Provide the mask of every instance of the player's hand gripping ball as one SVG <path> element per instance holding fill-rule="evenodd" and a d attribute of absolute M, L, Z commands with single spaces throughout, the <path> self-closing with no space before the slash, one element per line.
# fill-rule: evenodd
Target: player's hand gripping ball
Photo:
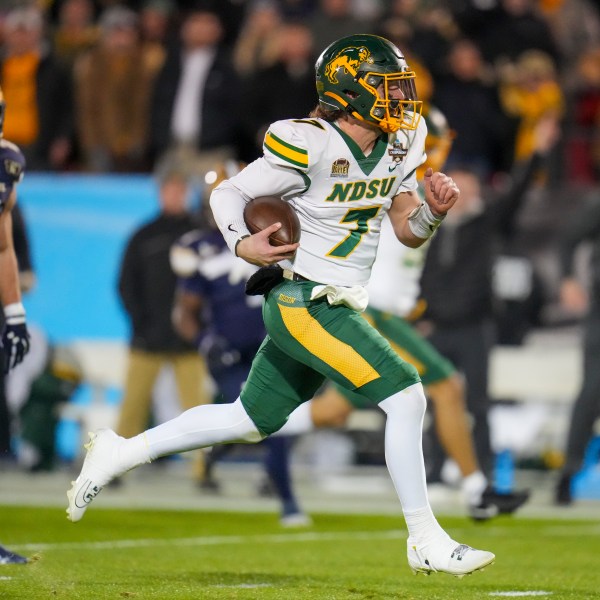
<path fill-rule="evenodd" d="M 281 223 L 281 228 L 269 237 L 269 241 L 272 246 L 282 246 L 299 242 L 301 233 L 300 224 L 297 214 L 291 204 L 275 196 L 263 196 L 254 199 L 247 203 L 244 212 L 244 218 L 246 225 L 251 233 L 254 234 L 264 229 L 277 222 Z"/>

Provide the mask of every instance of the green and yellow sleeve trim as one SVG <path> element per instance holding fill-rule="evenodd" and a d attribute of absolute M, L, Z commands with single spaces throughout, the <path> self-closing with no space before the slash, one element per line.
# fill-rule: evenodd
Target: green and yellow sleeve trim
<path fill-rule="evenodd" d="M 304 168 L 308 168 L 308 152 L 305 150 L 288 143 L 274 135 L 272 132 L 268 131 L 265 137 L 264 146 L 269 152 L 282 159 L 294 166 Z"/>

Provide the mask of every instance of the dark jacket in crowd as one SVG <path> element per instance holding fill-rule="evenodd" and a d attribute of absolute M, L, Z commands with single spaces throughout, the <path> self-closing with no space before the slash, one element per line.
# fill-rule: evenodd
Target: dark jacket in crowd
<path fill-rule="evenodd" d="M 558 62 L 561 54 L 548 23 L 531 6 L 520 14 L 512 14 L 504 9 L 499 3 L 491 10 L 477 8 L 474 3 L 464 3 L 465 9 L 454 14 L 458 25 L 465 35 L 475 41 L 480 48 L 485 59 L 493 64 L 499 59 L 516 60 L 524 51 L 535 49 L 545 52 Z"/>
<path fill-rule="evenodd" d="M 226 52 L 219 48 L 208 74 L 202 100 L 202 106 L 198 106 L 201 127 L 200 138 L 197 142 L 197 150 L 212 150 L 220 147 L 235 146 L 239 127 L 240 108 L 243 100 L 238 76 Z M 176 95 L 182 73 L 182 49 L 177 45 L 168 55 L 162 68 L 157 75 L 151 105 L 150 137 L 151 153 L 154 159 L 168 149 L 171 144 L 171 125 Z"/>
<path fill-rule="evenodd" d="M 171 315 L 176 285 L 176 277 L 171 268 L 169 260 L 170 249 L 174 242 L 197 226 L 190 215 L 168 216 L 161 215 L 135 232 L 127 246 L 121 266 L 118 284 L 119 294 L 130 319 L 132 328 L 131 343 L 132 348 L 153 352 L 178 352 L 191 350 L 192 346 L 185 342 L 175 333 L 171 321 Z"/>
<path fill-rule="evenodd" d="M 312 61 L 304 73 L 292 75 L 284 63 L 278 62 L 270 67 L 260 70 L 245 82 L 243 95 L 245 104 L 242 120 L 245 139 L 249 146 L 245 151 L 244 160 L 249 162 L 262 155 L 262 137 L 271 123 L 283 119 L 307 117 L 317 104 L 318 99 L 314 84 L 314 69 Z M 285 90 L 285 94 L 275 94 L 272 90 Z"/>
<path fill-rule="evenodd" d="M 468 216 L 458 223 L 445 222 L 438 230 L 430 243 L 421 280 L 422 294 L 428 305 L 424 318 L 431 320 L 438 325 L 446 327 L 459 326 L 493 317 L 492 266 L 501 237 L 511 233 L 518 209 L 522 203 L 531 180 L 542 160 L 541 155 L 535 154 L 515 176 L 509 190 L 489 201 L 481 212 Z"/>
<path fill-rule="evenodd" d="M 591 286 L 591 294 L 597 302 L 600 297 L 600 198 L 595 198 L 587 203 L 582 209 L 578 210 L 563 232 L 559 240 L 559 248 L 560 274 L 562 278 L 573 276 L 576 262 L 574 258 L 575 253 L 581 243 L 589 242 L 591 246 L 590 266 Z"/>

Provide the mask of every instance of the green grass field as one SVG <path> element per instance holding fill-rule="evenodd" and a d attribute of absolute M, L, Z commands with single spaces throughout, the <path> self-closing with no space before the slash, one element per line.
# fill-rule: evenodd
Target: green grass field
<path fill-rule="evenodd" d="M 553 600 L 600 598 L 600 522 L 532 520 L 508 517 L 477 525 L 464 518 L 439 519 L 455 539 L 496 552 L 496 563 L 484 571 L 460 580 L 446 575 L 414 576 L 408 567 L 405 554 L 405 532 L 401 520 L 387 516 L 315 515 L 315 527 L 302 530 L 281 530 L 274 514 L 92 509 L 81 523 L 69 523 L 61 509 L 0 507 L 2 518 L 0 539 L 7 547 L 33 558 L 27 566 L 0 566 L 0 599 L 84 599 L 283 599 L 287 600 L 322 599 L 394 599 L 463 600 L 510 597 L 547 597 Z"/>

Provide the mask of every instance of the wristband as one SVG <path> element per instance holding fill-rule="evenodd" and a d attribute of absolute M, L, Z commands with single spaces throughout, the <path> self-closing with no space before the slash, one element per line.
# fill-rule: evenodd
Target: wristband
<path fill-rule="evenodd" d="M 411 231 L 416 237 L 423 239 L 428 239 L 437 229 L 445 217 L 445 215 L 435 216 L 427 203 L 422 202 L 419 207 L 415 208 L 408 217 L 408 224 Z"/>
<path fill-rule="evenodd" d="M 250 234 L 246 234 L 239 237 L 235 243 L 234 248 L 234 252 L 235 256 L 238 256 L 237 251 L 237 247 L 238 245 L 242 240 L 247 238 L 250 237 Z"/>
<path fill-rule="evenodd" d="M 12 303 L 7 305 L 3 308 L 5 317 L 7 323 L 13 325 L 25 323 L 25 309 L 22 303 L 18 302 L 19 303 Z"/>

